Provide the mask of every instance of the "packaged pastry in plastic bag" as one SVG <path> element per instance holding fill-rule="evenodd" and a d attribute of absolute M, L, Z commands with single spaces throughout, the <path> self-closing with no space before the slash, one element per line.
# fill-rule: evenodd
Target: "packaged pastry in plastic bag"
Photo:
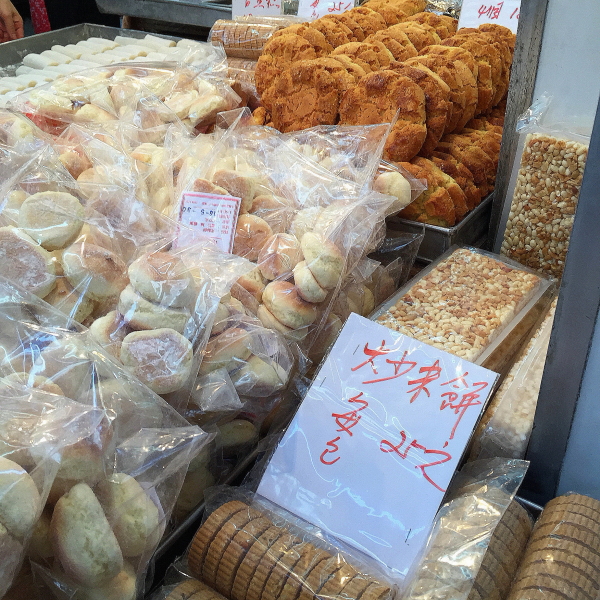
<path fill-rule="evenodd" d="M 128 598 L 134 598 L 136 589 L 141 591 L 146 567 L 165 529 L 190 462 L 213 437 L 190 425 L 171 407 L 137 380 L 131 377 L 93 342 L 88 333 L 38 324 L 36 316 L 38 309 L 43 313 L 49 310 L 32 296 L 23 291 L 21 304 L 10 303 L 2 309 L 2 342 L 5 352 L 0 368 L 4 381 L 19 376 L 23 385 L 30 387 L 42 383 L 85 406 L 95 407 L 101 411 L 101 417 L 92 434 L 63 449 L 60 464 L 49 493 L 30 557 L 36 574 L 53 590 L 83 597 L 101 597 L 117 588 Z M 6 297 L 14 296 L 16 287 L 8 286 L 10 293 Z"/>
<path fill-rule="evenodd" d="M 527 470 L 528 462 L 515 460 L 493 459 L 467 464 L 457 476 L 448 500 L 439 511 L 421 560 L 411 575 L 404 598 L 415 600 L 475 600 L 479 598 L 506 597 L 532 528 L 532 522 L 527 512 L 513 499 Z"/>
<path fill-rule="evenodd" d="M 62 451 L 88 437 L 99 425 L 103 416 L 102 411 L 65 398 L 54 384 L 42 378 L 32 380 L 29 387 L 25 387 L 26 374 L 14 373 L 0 379 L 0 593 L 4 595 L 12 583 L 18 571 L 26 550 L 36 543 L 39 520 L 59 467 Z"/>
<path fill-rule="evenodd" d="M 390 215 L 396 214 L 402 210 L 421 195 L 427 189 L 428 185 L 426 179 L 418 179 L 411 173 L 398 164 L 393 164 L 381 160 L 372 184 L 373 189 L 378 192 L 394 196 L 396 199 L 390 210 Z"/>

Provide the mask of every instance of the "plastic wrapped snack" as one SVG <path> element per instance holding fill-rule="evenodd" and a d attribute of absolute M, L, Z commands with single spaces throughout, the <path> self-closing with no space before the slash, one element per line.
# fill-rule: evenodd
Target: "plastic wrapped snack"
<path fill-rule="evenodd" d="M 526 345 L 521 351 L 506 377 L 492 399 L 474 436 L 474 442 L 470 458 L 487 458 L 491 456 L 504 456 L 521 459 L 525 454 L 534 419 L 539 391 L 541 384 L 552 329 L 557 299 L 555 300 L 543 320 Z"/>
<path fill-rule="evenodd" d="M 547 503 L 537 521 L 521 562 L 520 567 L 508 596 L 508 600 L 524 600 L 530 598 L 566 598 L 577 600 L 597 597 L 598 579 L 600 572 L 596 558 L 598 548 L 600 544 L 600 530 L 598 526 L 600 511 L 600 502 L 593 498 L 575 493 L 558 496 Z"/>
<path fill-rule="evenodd" d="M 292 515 L 270 505 L 257 496 L 253 497 L 246 493 L 220 490 L 208 501 L 205 521 L 194 537 L 188 555 L 189 570 L 192 575 L 224 596 L 233 600 L 254 600 L 287 597 L 288 593 L 300 598 L 324 597 L 333 598 L 355 598 L 366 593 L 368 598 L 389 598 L 392 594 L 392 588 L 381 574 L 373 573 L 357 557 L 347 555 L 329 539 L 322 537 L 317 530 L 304 528 Z"/>
<path fill-rule="evenodd" d="M 101 414 L 91 434 L 63 448 L 60 462 L 32 542 L 28 550 L 36 575 L 55 592 L 68 590 L 69 595 L 88 598 L 103 597 L 118 590 L 126 598 L 133 598 L 142 587 L 146 567 L 166 527 L 189 464 L 212 436 L 189 424 L 169 405 L 122 369 L 91 340 L 88 332 L 72 332 L 65 328 L 66 318 L 55 312 L 55 322 L 63 321 L 63 327 L 43 326 L 37 316 L 38 311 L 43 315 L 49 311 L 39 300 L 23 291 L 21 303 L 7 300 L 15 297 L 16 287 L 7 286 L 9 292 L 2 297 L 0 339 L 4 353 L 0 368 L 3 384 L 17 379 L 23 386 L 48 388 L 55 394 L 49 402 L 53 405 L 64 397 L 77 400 L 82 407 L 95 407 Z"/>
<path fill-rule="evenodd" d="M 505 461 L 495 459 L 468 464 L 458 475 L 451 498 L 439 511 L 422 558 L 413 573 L 404 598 L 412 600 L 475 600 L 482 598 L 505 598 L 517 569 L 532 527 L 531 520 L 527 513 L 513 498 L 525 474 L 528 462 L 520 461 Z"/>
<path fill-rule="evenodd" d="M 390 210 L 390 215 L 396 214 L 405 208 L 419 197 L 428 187 L 426 179 L 418 179 L 411 173 L 405 169 L 400 165 L 395 165 L 382 160 L 379 165 L 375 176 L 372 185 L 373 190 L 384 194 L 393 195 L 396 199 Z"/>
<path fill-rule="evenodd" d="M 26 378 L 21 374 L 0 378 L 0 593 L 4 597 L 18 572 L 26 550 L 37 541 L 38 522 L 55 478 L 63 449 L 86 438 L 97 428 L 103 417 L 102 411 L 91 407 L 87 407 L 63 397 L 57 387 L 41 378 L 33 381 L 31 387 L 25 387 Z"/>
<path fill-rule="evenodd" d="M 471 361 L 485 366 L 485 361 L 503 341 L 515 326 L 540 299 L 543 293 L 554 283 L 516 264 L 479 250 L 464 248 L 451 250 L 428 268 L 422 271 L 417 281 L 401 291 L 373 315 L 380 324 Z"/>

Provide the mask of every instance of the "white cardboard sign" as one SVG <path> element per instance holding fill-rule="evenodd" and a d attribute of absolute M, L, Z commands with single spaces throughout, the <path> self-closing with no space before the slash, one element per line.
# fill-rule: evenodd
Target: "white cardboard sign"
<path fill-rule="evenodd" d="M 276 16 L 281 15 L 281 0 L 232 0 L 232 17 L 234 18 L 238 16 Z"/>
<path fill-rule="evenodd" d="M 472 27 L 476 28 L 483 23 L 495 23 L 506 27 L 516 34 L 519 20 L 521 0 L 504 0 L 500 1 L 470 0 L 463 0 L 459 21 L 458 28 L 468 27 Z"/>
<path fill-rule="evenodd" d="M 495 373 L 391 330 L 352 313 L 272 457 L 258 489 L 258 493 L 374 558 L 403 578 L 424 545 L 446 490 L 497 378 Z"/>
<path fill-rule="evenodd" d="M 186 227 L 180 228 L 178 232 L 176 245 L 181 246 L 191 243 L 198 238 L 211 239 L 219 249 L 227 253 L 231 253 L 233 248 L 235 229 L 242 199 L 236 197 L 194 192 L 184 192 L 180 201 L 178 222 Z"/>
<path fill-rule="evenodd" d="M 354 7 L 354 0 L 299 0 L 298 11 L 298 16 L 310 21 L 315 20 L 321 17 L 331 14 L 340 14 Z"/>

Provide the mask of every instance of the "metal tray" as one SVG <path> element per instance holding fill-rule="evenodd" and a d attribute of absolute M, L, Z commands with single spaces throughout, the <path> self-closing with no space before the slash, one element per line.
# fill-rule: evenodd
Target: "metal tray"
<path fill-rule="evenodd" d="M 217 19 L 231 19 L 232 13 L 231 1 L 220 2 L 216 1 L 186 0 L 96 0 L 96 4 L 101 12 L 176 23 L 210 28 Z"/>
<path fill-rule="evenodd" d="M 457 225 L 451 228 L 447 228 L 425 224 L 425 235 L 416 258 L 422 262 L 431 262 L 443 254 L 453 245 L 461 245 L 476 246 L 482 238 L 486 238 L 490 221 L 493 198 L 493 193 L 487 196 L 480 204 Z M 398 231 L 417 233 L 422 230 L 423 224 L 396 217 L 387 219 L 388 229 Z"/>
<path fill-rule="evenodd" d="M 8 76 L 13 74 L 16 69 L 21 63 L 24 56 L 30 53 L 39 53 L 45 50 L 49 50 L 54 45 L 62 45 L 73 44 L 91 37 L 99 37 L 113 40 L 118 35 L 140 39 L 147 35 L 147 32 L 85 23 L 82 24 L 3 43 L 1 47 L 0 58 L 0 76 Z M 177 41 L 181 38 L 175 36 L 152 34 L 168 39 Z"/>

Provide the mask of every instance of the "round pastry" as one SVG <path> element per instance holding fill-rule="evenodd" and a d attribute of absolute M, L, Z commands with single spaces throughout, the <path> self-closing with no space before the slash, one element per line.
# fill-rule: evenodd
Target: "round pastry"
<path fill-rule="evenodd" d="M 268 362 L 257 356 L 251 356 L 243 367 L 234 372 L 231 376 L 231 378 L 238 392 L 243 395 L 249 395 L 259 397 L 266 397 L 282 389 L 288 381 L 288 373 L 277 362 L 273 361 Z"/>
<path fill-rule="evenodd" d="M 327 17 L 323 17 L 311 23 L 311 26 L 321 32 L 325 37 L 328 43 L 334 48 L 340 45 L 350 42 L 354 36 L 352 32 L 343 22 L 333 20 Z"/>
<path fill-rule="evenodd" d="M 293 284 L 283 281 L 273 281 L 267 285 L 263 293 L 263 304 L 276 319 L 286 326 L 296 330 L 307 326 L 313 323 L 317 317 L 317 311 L 314 305 L 305 301 L 300 295 L 297 288 Z"/>
<path fill-rule="evenodd" d="M 51 255 L 26 234 L 14 227 L 10 226 L 0 228 L 0 274 L 10 280 L 17 282 L 28 291 L 44 299 L 54 287 L 56 282 L 54 266 Z"/>
<path fill-rule="evenodd" d="M 166 394 L 180 389 L 188 379 L 191 373 L 193 361 L 192 344 L 174 329 L 162 328 L 157 330 L 133 332 L 126 336 L 122 344 L 120 357 L 122 364 L 151 389 L 158 394 Z"/>
<path fill-rule="evenodd" d="M 128 285 L 127 266 L 120 257 L 105 248 L 84 242 L 76 242 L 64 251 L 62 262 L 65 275 L 71 285 L 75 288 L 85 290 L 84 294 L 94 300 L 101 301 L 117 296 Z"/>
<path fill-rule="evenodd" d="M 221 447 L 224 458 L 234 458 L 242 452 L 246 451 L 258 438 L 258 431 L 255 425 L 249 421 L 242 419 L 236 419 L 219 426 L 219 434 L 218 441 Z"/>
<path fill-rule="evenodd" d="M 322 33 L 315 28 L 311 27 L 309 23 L 295 24 L 275 32 L 270 38 L 274 38 L 283 35 L 287 35 L 291 34 L 298 35 L 308 41 L 319 55 L 326 55 L 330 53 L 333 48 Z"/>
<path fill-rule="evenodd" d="M 395 214 L 410 204 L 412 191 L 411 186 L 407 179 L 401 173 L 394 171 L 384 172 L 376 176 L 373 182 L 373 190 L 383 194 L 395 196 L 397 200 L 392 205 L 389 210 L 390 214 Z"/>
<path fill-rule="evenodd" d="M 84 295 L 77 292 L 64 277 L 58 277 L 55 288 L 44 298 L 44 300 L 71 318 L 80 323 L 90 316 L 94 309 L 95 305 L 94 301 Z"/>
<path fill-rule="evenodd" d="M 85 154 L 74 150 L 68 150 L 60 154 L 59 159 L 63 165 L 69 172 L 74 179 L 77 179 L 82 172 L 93 167 L 93 165 Z"/>
<path fill-rule="evenodd" d="M 75 123 L 101 123 L 113 121 L 117 119 L 117 117 L 97 106 L 93 104 L 85 104 L 76 112 L 73 118 Z"/>
<path fill-rule="evenodd" d="M 346 292 L 351 311 L 363 316 L 368 316 L 373 311 L 375 304 L 374 297 L 370 289 L 362 284 L 349 287 Z"/>
<path fill-rule="evenodd" d="M 51 535 L 56 555 L 67 575 L 76 582 L 91 587 L 102 586 L 118 575 L 123 567 L 123 557 L 117 540 L 98 500 L 89 486 L 81 482 L 75 486 L 58 501 L 54 509 L 51 524 Z"/>
<path fill-rule="evenodd" d="M 308 328 L 297 330 L 288 327 L 276 319 L 262 303 L 257 310 L 257 316 L 265 327 L 279 332 L 288 338 L 298 341 L 302 341 L 308 334 Z"/>
<path fill-rule="evenodd" d="M 17 574 L 17 570 L 21 561 L 23 546 L 17 540 L 13 538 L 4 526 L 0 522 L 0 593 L 3 598 L 8 590 Z"/>
<path fill-rule="evenodd" d="M 191 191 L 202 193 L 214 194 L 219 195 L 229 195 L 228 190 L 216 185 L 205 179 L 197 178 L 192 183 L 190 187 Z"/>
<path fill-rule="evenodd" d="M 130 331 L 125 322 L 124 318 L 116 311 L 111 311 L 104 316 L 97 319 L 90 325 L 89 330 L 90 338 L 112 355 L 119 360 L 121 345 L 123 340 Z"/>
<path fill-rule="evenodd" d="M 327 291 L 321 287 L 308 267 L 306 261 L 301 261 L 294 269 L 294 282 L 301 297 L 308 302 L 316 303 L 321 302 L 327 297 Z"/>
<path fill-rule="evenodd" d="M 244 257 L 253 262 L 257 260 L 260 251 L 265 242 L 273 235 L 273 233 L 268 223 L 259 217 L 248 214 L 242 214 L 238 219 L 236 227 L 233 253 L 239 256 Z"/>
<path fill-rule="evenodd" d="M 15 462 L 4 457 L 0 457 L 0 522 L 12 536 L 21 540 L 29 534 L 35 523 L 41 508 L 41 499 L 37 487 L 29 474 Z"/>
<path fill-rule="evenodd" d="M 299 240 L 302 240 L 305 233 L 313 231 L 323 209 L 321 206 L 315 206 L 317 207 L 306 208 L 298 211 L 294 219 L 290 228 L 290 232 Z"/>
<path fill-rule="evenodd" d="M 229 195 L 236 197 L 241 199 L 240 214 L 248 213 L 251 208 L 255 192 L 255 183 L 253 178 L 245 175 L 237 171 L 228 169 L 216 170 L 211 179 L 214 184 L 227 190 Z"/>
<path fill-rule="evenodd" d="M 105 585 L 93 588 L 83 587 L 79 588 L 74 600 L 135 600 L 136 596 L 136 573 L 132 566 L 128 563 L 124 561 L 123 568 L 118 574 Z"/>
<path fill-rule="evenodd" d="M 120 294 L 118 305 L 118 310 L 129 327 L 135 330 L 145 330 L 156 329 L 162 327 L 166 327 L 174 330 L 183 335 L 190 320 L 192 314 L 186 309 L 180 309 L 168 308 L 159 304 L 155 304 L 147 300 L 141 295 L 136 292 L 130 284 Z"/>
<path fill-rule="evenodd" d="M 218 334 L 223 332 L 226 328 L 228 324 L 228 320 L 230 315 L 227 307 L 221 302 L 217 306 L 214 319 L 213 324 L 211 331 L 211 337 Z"/>
<path fill-rule="evenodd" d="M 336 245 L 324 238 L 323 236 L 308 232 L 302 237 L 301 246 L 307 265 L 317 282 L 323 289 L 328 290 L 335 288 L 343 273 L 344 267 L 344 258 Z"/>
<path fill-rule="evenodd" d="M 262 294 L 267 283 L 267 281 L 261 272 L 261 268 L 258 267 L 241 276 L 236 283 L 246 290 L 250 294 L 260 303 L 262 300 Z"/>
<path fill-rule="evenodd" d="M 50 379 L 46 377 L 23 372 L 15 372 L 8 375 L 1 380 L 5 382 L 24 386 L 36 389 L 39 389 L 44 392 L 61 396 L 65 395 L 62 389 Z"/>
<path fill-rule="evenodd" d="M 193 276 L 182 260 L 177 256 L 167 252 L 158 251 L 141 256 L 130 265 L 128 271 L 130 282 L 134 289 L 147 300 L 167 307 L 180 308 L 188 305 L 194 301 L 196 292 Z"/>
<path fill-rule="evenodd" d="M 223 368 L 232 371 L 245 363 L 246 360 L 252 355 L 249 346 L 251 339 L 250 333 L 246 330 L 239 328 L 230 328 L 208 342 L 200 368 L 200 375 L 204 375 L 216 369 Z"/>
<path fill-rule="evenodd" d="M 417 56 L 418 52 L 410 40 L 403 31 L 397 31 L 391 35 L 387 29 L 378 32 L 367 38 L 367 42 L 372 42 L 376 41 L 382 43 L 392 55 L 396 61 L 402 61 L 412 57 Z"/>
<path fill-rule="evenodd" d="M 295 266 L 302 260 L 303 256 L 298 239 L 294 235 L 281 233 L 274 235 L 266 241 L 259 254 L 258 259 L 258 265 L 263 276 L 268 280 L 274 280 L 285 276 L 291 273 Z"/>
<path fill-rule="evenodd" d="M 124 473 L 116 473 L 107 480 L 101 482 L 97 489 L 98 498 L 111 524 L 116 538 L 125 557 L 132 557 L 139 556 L 145 552 L 153 549 L 160 539 L 161 534 L 159 509 L 139 483 L 132 477 Z"/>
<path fill-rule="evenodd" d="M 40 192 L 30 196 L 23 202 L 19 214 L 18 224 L 24 231 L 44 248 L 49 251 L 63 248 L 72 243 L 79 233 L 83 224 L 84 211 L 83 207 L 77 198 L 71 194 L 60 192 Z"/>

